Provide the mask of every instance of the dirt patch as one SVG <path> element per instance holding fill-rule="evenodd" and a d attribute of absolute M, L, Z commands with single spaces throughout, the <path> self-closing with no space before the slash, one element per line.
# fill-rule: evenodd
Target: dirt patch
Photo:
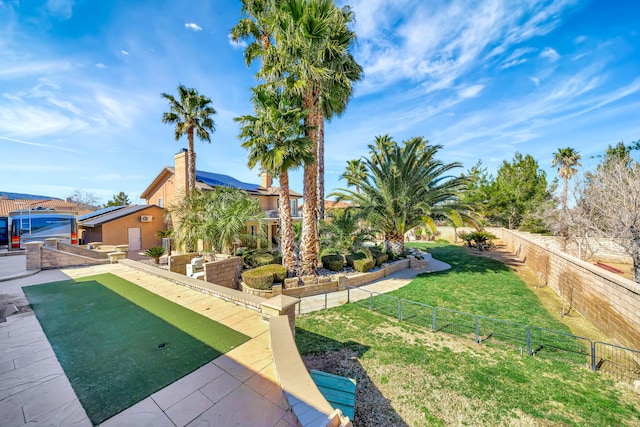
<path fill-rule="evenodd" d="M 522 279 L 525 283 L 537 296 L 543 305 L 552 316 L 569 327 L 572 333 L 576 335 L 600 341 L 609 341 L 609 338 L 604 334 L 592 323 L 573 308 L 566 314 L 567 307 L 566 300 L 564 305 L 565 314 L 561 315 L 563 308 L 562 300 L 555 291 L 545 284 L 543 280 L 512 253 L 508 251 L 502 242 L 498 242 L 490 251 L 481 251 L 471 248 L 467 248 L 469 254 L 494 259 L 503 262 Z"/>

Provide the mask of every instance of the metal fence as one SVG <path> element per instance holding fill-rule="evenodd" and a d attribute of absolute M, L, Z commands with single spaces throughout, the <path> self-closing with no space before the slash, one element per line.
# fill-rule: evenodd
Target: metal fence
<path fill-rule="evenodd" d="M 632 381 L 640 378 L 640 351 L 607 343 L 593 341 L 587 338 L 563 332 L 496 319 L 446 308 L 433 306 L 355 287 L 348 287 L 345 295 L 324 295 L 307 304 L 304 312 L 314 311 L 348 303 L 356 304 L 368 310 L 394 317 L 401 321 L 407 322 L 430 329 L 434 332 L 443 332 L 471 339 L 480 344 L 511 345 L 532 356 L 554 358 L 588 366 L 591 370 L 608 374 L 616 379 Z M 298 306 L 298 312 L 302 314 L 303 308 L 302 303 Z"/>

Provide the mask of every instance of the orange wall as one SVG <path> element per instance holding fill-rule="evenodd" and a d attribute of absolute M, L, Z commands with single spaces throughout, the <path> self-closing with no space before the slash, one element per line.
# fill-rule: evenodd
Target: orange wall
<path fill-rule="evenodd" d="M 128 244 L 128 228 L 141 228 L 142 251 L 162 244 L 162 240 L 156 236 L 157 231 L 166 229 L 166 225 L 164 219 L 164 209 L 154 206 L 150 206 L 140 211 L 134 213 L 122 218 L 105 223 L 101 226 L 94 229 L 86 228 L 83 239 L 85 243 L 96 242 L 101 242 L 106 245 L 111 245 Z M 144 223 L 140 221 L 140 215 L 149 215 L 153 217 L 152 222 Z"/>

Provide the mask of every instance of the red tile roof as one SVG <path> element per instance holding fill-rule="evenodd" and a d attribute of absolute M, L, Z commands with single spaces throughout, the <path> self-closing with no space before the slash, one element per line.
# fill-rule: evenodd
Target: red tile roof
<path fill-rule="evenodd" d="M 52 208 L 56 210 L 60 210 L 78 212 L 79 215 L 93 211 L 85 209 L 80 210 L 76 203 L 55 199 L 32 200 L 28 199 L 11 200 L 0 198 L 0 216 L 7 216 L 9 212 L 18 211 L 21 209 L 32 209 L 37 207 Z"/>

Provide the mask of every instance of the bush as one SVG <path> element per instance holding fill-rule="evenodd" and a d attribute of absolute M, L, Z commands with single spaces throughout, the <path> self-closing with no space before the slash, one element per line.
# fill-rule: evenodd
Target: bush
<path fill-rule="evenodd" d="M 376 266 L 379 266 L 385 262 L 387 262 L 389 258 L 389 255 L 385 253 L 378 253 L 374 255 L 375 263 Z"/>
<path fill-rule="evenodd" d="M 350 254 L 345 257 L 346 258 L 346 262 L 349 267 L 354 268 L 354 261 L 367 259 L 367 255 L 363 252 L 355 252 L 357 253 Z"/>
<path fill-rule="evenodd" d="M 246 268 L 254 268 L 266 265 L 273 264 L 279 264 L 282 262 L 282 258 L 280 254 L 276 252 L 271 252 L 264 250 L 243 250 L 237 254 L 243 257 L 243 263 Z"/>
<path fill-rule="evenodd" d="M 160 246 L 156 246 L 156 247 L 149 248 L 145 253 L 145 255 L 154 259 L 156 264 L 160 263 L 159 262 L 160 257 L 164 255 L 166 251 L 165 251 L 164 247 Z"/>
<path fill-rule="evenodd" d="M 377 262 L 373 259 L 369 259 L 366 258 L 362 259 L 358 259 L 353 261 L 354 266 L 353 268 L 357 271 L 364 273 L 370 270 L 375 267 L 376 263 Z"/>
<path fill-rule="evenodd" d="M 324 268 L 328 269 L 328 270 L 336 272 L 342 270 L 344 263 L 344 258 L 340 255 L 327 255 L 322 257 L 321 258 L 322 264 Z"/>
<path fill-rule="evenodd" d="M 286 269 L 284 266 L 277 264 L 271 264 L 248 270 L 242 273 L 242 279 L 245 284 L 255 289 L 264 290 L 271 289 L 274 282 L 283 282 L 286 275 Z"/>
<path fill-rule="evenodd" d="M 438 244 L 448 244 L 450 243 L 447 239 L 439 238 L 435 240 L 435 243 Z"/>

